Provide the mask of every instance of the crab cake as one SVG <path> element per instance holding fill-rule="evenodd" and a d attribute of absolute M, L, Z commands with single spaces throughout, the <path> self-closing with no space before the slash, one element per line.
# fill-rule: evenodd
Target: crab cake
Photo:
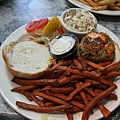
<path fill-rule="evenodd" d="M 89 33 L 85 36 L 82 39 L 79 46 L 80 54 L 80 55 L 86 59 L 90 60 L 96 63 L 105 62 L 103 61 L 113 60 L 115 56 L 115 46 L 113 40 L 105 33 L 101 32 L 99 33 L 95 32 L 91 32 Z"/>

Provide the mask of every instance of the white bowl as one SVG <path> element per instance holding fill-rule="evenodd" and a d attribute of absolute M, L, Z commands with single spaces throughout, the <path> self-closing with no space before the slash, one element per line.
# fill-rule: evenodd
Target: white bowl
<path fill-rule="evenodd" d="M 61 15 L 61 23 L 66 33 L 72 33 L 74 34 L 80 39 L 88 33 L 88 32 L 93 31 L 96 29 L 97 25 L 97 20 L 95 16 L 90 12 L 87 10 L 79 8 L 72 8 L 65 10 Z M 73 27 L 74 25 L 75 27 L 75 28 Z"/>

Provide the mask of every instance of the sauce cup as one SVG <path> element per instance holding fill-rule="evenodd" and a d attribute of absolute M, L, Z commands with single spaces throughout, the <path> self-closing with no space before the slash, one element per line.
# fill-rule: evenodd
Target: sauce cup
<path fill-rule="evenodd" d="M 53 57 L 53 58 L 58 59 L 69 59 L 74 57 L 77 53 L 78 45 L 79 45 L 78 42 L 79 44 L 78 40 L 79 41 L 77 37 L 73 34 L 63 34 L 59 36 L 58 36 L 55 38 L 50 42 L 49 43 L 49 51 Z"/>

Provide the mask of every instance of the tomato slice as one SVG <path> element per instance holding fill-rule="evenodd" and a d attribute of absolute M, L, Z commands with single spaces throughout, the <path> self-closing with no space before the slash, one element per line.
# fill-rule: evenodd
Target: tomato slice
<path fill-rule="evenodd" d="M 49 19 L 47 18 L 41 18 L 43 19 L 33 21 L 28 23 L 25 28 L 27 32 L 33 32 L 37 29 L 41 29 L 45 26 L 46 26 L 49 21 Z"/>
<path fill-rule="evenodd" d="M 58 33 L 60 34 L 64 34 L 64 31 L 62 25 L 60 25 L 60 27 L 58 29 Z"/>

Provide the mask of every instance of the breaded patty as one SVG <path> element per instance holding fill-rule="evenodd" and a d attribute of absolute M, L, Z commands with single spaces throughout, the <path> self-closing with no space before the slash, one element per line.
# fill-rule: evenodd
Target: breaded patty
<path fill-rule="evenodd" d="M 96 63 L 105 62 L 103 61 L 113 60 L 115 55 L 115 48 L 113 40 L 105 33 L 101 32 L 99 33 L 95 32 L 91 32 L 89 33 L 84 37 L 82 39 L 80 43 L 79 49 L 80 51 L 80 55 L 86 59 L 90 60 Z"/>

